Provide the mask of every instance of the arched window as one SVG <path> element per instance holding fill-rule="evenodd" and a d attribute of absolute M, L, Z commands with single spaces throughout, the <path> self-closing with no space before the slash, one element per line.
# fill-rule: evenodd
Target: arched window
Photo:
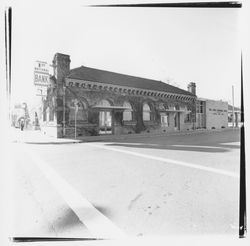
<path fill-rule="evenodd" d="M 129 108 L 125 110 L 124 109 L 123 116 L 123 120 L 126 121 L 132 121 L 132 107 L 130 103 L 128 102 L 124 102 L 123 107 Z"/>
<path fill-rule="evenodd" d="M 150 106 L 146 103 L 144 103 L 143 106 L 143 121 L 150 121 L 150 112 L 151 114 Z"/>
<path fill-rule="evenodd" d="M 74 100 L 70 101 L 68 105 L 69 109 L 69 122 L 71 122 L 75 121 L 75 117 L 78 122 L 85 121 L 87 120 L 87 108 L 86 104 L 81 101 L 81 103 L 78 99 L 77 108 L 74 101 L 72 101 Z"/>
<path fill-rule="evenodd" d="M 105 100 L 101 100 L 101 101 L 97 103 L 97 106 L 110 106 L 110 105 L 109 101 Z"/>

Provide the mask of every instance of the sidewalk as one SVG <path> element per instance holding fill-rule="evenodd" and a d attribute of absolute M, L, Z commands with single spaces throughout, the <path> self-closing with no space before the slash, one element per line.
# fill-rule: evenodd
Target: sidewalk
<path fill-rule="evenodd" d="M 189 131 L 174 132 L 164 133 L 155 134 L 151 133 L 129 134 L 125 135 L 112 135 L 90 136 L 85 136 L 77 137 L 77 139 L 71 138 L 56 138 L 48 136 L 43 134 L 38 130 L 26 130 L 22 131 L 16 128 L 12 128 L 11 133 L 11 141 L 16 143 L 39 144 L 68 144 L 73 143 L 92 142 L 96 142 L 124 140 L 138 138 L 144 138 L 157 137 L 155 136 L 162 137 L 166 136 L 185 135 L 198 134 L 206 132 L 214 132 L 229 131 L 233 128 L 218 129 L 210 130 L 204 129 L 200 129 Z M 237 130 L 240 128 L 234 129 L 235 130 Z"/>

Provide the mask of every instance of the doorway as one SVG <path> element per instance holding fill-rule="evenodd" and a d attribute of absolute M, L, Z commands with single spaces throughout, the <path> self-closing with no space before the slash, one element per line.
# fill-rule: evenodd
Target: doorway
<path fill-rule="evenodd" d="M 110 111 L 100 111 L 99 114 L 99 134 L 112 134 L 112 115 Z"/>

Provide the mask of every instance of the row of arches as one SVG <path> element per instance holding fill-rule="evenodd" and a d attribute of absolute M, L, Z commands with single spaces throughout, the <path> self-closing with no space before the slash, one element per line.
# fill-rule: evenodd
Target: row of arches
<path fill-rule="evenodd" d="M 123 121 L 132 121 L 134 120 L 134 116 L 133 115 L 135 110 L 133 109 L 132 104 L 128 101 L 124 101 L 122 107 L 125 108 L 123 112 Z M 82 102 L 77 104 L 78 108 L 77 119 L 80 120 L 87 120 L 87 106 L 84 102 L 80 101 Z M 149 104 L 145 102 L 146 103 L 143 103 L 142 111 L 143 121 L 148 121 L 152 120 L 152 112 L 151 108 Z M 75 114 L 75 104 L 71 101 L 67 104 L 67 108 L 69 109 L 69 116 L 70 120 L 74 120 Z M 109 101 L 104 99 L 97 103 L 95 106 L 107 108 L 112 106 L 112 105 Z"/>
<path fill-rule="evenodd" d="M 132 121 L 133 119 L 133 113 L 134 111 L 132 106 L 130 102 L 125 100 L 122 106 L 126 109 L 123 112 L 123 121 Z M 143 121 L 150 121 L 151 119 L 151 112 L 152 112 L 150 107 L 148 103 L 144 102 L 143 105 L 142 111 L 143 117 Z M 102 100 L 96 105 L 100 106 L 104 106 L 108 107 L 111 106 L 110 102 L 107 100 Z"/>
<path fill-rule="evenodd" d="M 123 109 L 122 118 L 123 121 L 131 121 L 135 120 L 135 111 L 136 111 L 134 107 L 128 100 L 124 101 L 122 105 Z M 149 102 L 144 102 L 142 105 L 142 117 L 143 121 L 149 121 L 154 120 L 154 116 L 155 108 L 153 104 Z M 77 117 L 78 119 L 87 120 L 88 108 L 87 104 L 83 100 L 79 100 L 78 105 L 78 110 L 79 112 Z M 170 108 L 175 111 L 180 110 L 180 106 L 179 105 L 171 106 L 171 108 L 168 104 L 160 103 L 157 108 L 161 111 L 168 111 Z M 94 106 L 108 108 L 113 106 L 113 103 L 106 99 L 104 99 L 100 101 Z M 69 117 L 72 120 L 75 116 L 75 105 L 71 100 L 68 105 L 70 110 Z M 182 109 L 187 111 L 188 113 L 189 107 L 184 107 L 186 108 L 182 108 Z"/>

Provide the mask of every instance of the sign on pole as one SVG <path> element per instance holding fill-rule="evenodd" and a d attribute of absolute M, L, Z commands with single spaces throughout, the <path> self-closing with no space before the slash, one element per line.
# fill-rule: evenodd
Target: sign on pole
<path fill-rule="evenodd" d="M 34 84 L 36 88 L 37 92 L 37 96 L 46 96 L 47 92 L 47 88 L 49 84 L 49 68 L 47 62 L 39 61 L 35 61 L 34 72 Z"/>

